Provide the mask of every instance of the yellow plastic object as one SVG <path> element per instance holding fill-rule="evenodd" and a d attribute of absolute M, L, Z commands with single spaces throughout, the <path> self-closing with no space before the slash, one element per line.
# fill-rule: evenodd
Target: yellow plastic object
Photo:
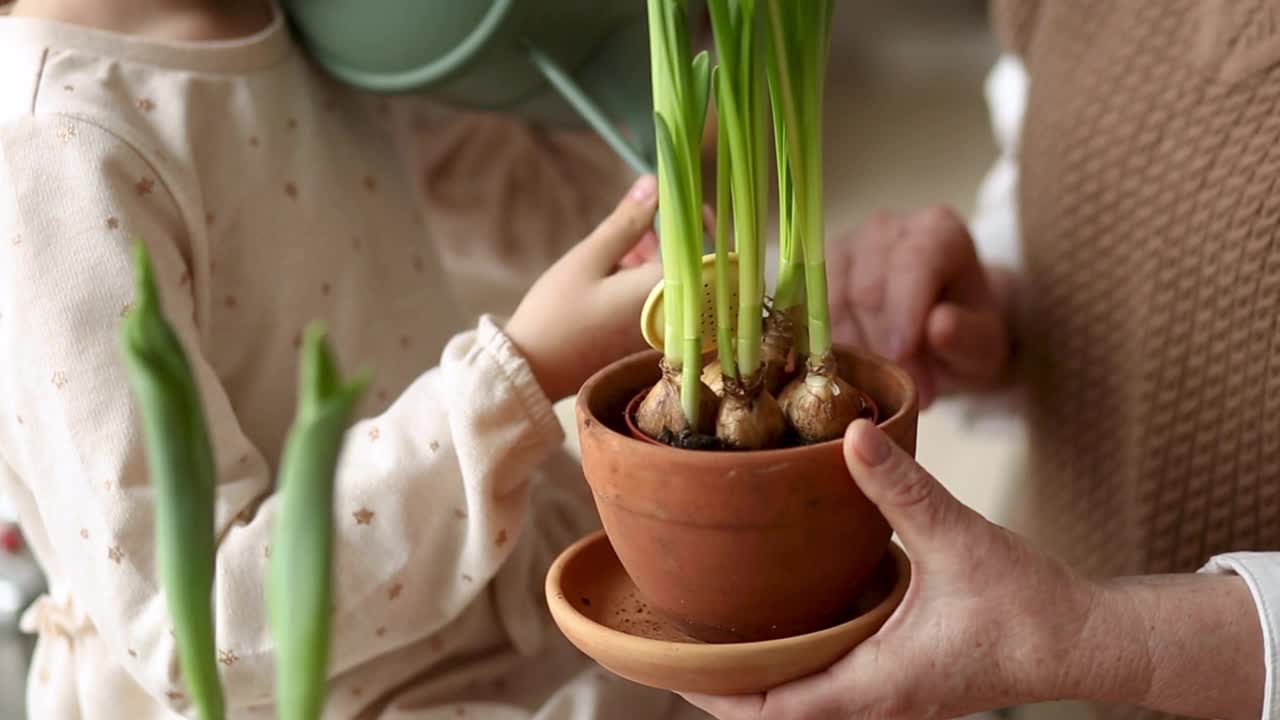
<path fill-rule="evenodd" d="M 717 348 L 715 293 L 715 254 L 711 253 L 703 256 L 701 264 L 702 299 L 701 320 L 701 336 L 703 353 Z M 644 339 L 650 346 L 659 351 L 664 351 L 665 318 L 663 297 L 664 283 L 660 280 L 646 300 L 641 315 L 641 326 Z M 738 266 L 736 253 L 730 253 L 728 259 L 730 294 L 731 331 L 736 334 L 738 311 Z"/>

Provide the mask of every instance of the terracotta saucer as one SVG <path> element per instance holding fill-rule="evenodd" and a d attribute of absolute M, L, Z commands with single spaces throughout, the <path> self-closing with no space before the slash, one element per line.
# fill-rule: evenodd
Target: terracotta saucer
<path fill-rule="evenodd" d="M 633 682 L 665 690 L 730 695 L 759 692 L 824 669 L 876 632 L 901 602 L 910 580 L 910 564 L 904 552 L 894 543 L 858 606 L 855 617 L 837 626 L 809 634 L 762 642 L 711 644 L 693 640 L 658 615 L 649 611 L 618 559 L 603 530 L 582 539 L 559 555 L 546 577 L 546 595 L 551 612 L 559 628 L 574 645 L 605 668 Z"/>

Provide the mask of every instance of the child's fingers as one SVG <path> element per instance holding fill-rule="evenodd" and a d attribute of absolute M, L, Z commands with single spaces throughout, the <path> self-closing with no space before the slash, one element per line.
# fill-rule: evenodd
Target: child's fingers
<path fill-rule="evenodd" d="M 619 271 L 605 280 L 601 289 L 601 299 L 606 308 L 606 312 L 630 313 L 629 319 L 639 325 L 639 314 L 648 295 L 656 284 L 662 279 L 662 266 L 658 263 L 646 263 Z"/>
<path fill-rule="evenodd" d="M 657 205 L 657 179 L 650 174 L 639 178 L 613 211 L 574 251 L 589 268 L 601 276 L 611 273 L 644 235 L 651 230 Z"/>
<path fill-rule="evenodd" d="M 658 260 L 658 251 L 659 245 L 656 233 L 651 230 L 643 235 L 640 240 L 622 259 L 619 264 L 623 268 L 630 268 Z"/>

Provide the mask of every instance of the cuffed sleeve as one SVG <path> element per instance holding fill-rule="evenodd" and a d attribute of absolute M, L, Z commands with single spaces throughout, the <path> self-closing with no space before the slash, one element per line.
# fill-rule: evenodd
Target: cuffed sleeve
<path fill-rule="evenodd" d="M 1200 572 L 1215 574 L 1234 574 L 1242 578 L 1248 587 L 1257 608 L 1262 629 L 1265 663 L 1265 686 L 1262 716 L 1263 720 L 1280 720 L 1280 704 L 1276 699 L 1277 684 L 1280 679 L 1280 597 L 1280 552 L 1241 552 L 1215 556 Z"/>

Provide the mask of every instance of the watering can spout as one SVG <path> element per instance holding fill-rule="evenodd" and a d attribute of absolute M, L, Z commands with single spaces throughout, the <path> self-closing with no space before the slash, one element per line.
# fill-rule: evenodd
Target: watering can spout
<path fill-rule="evenodd" d="M 533 63 L 546 78 L 548 82 L 594 131 L 638 173 L 655 173 L 652 153 L 639 142 L 640 138 L 652 136 L 652 123 L 647 134 L 643 125 L 648 115 L 638 107 L 644 103 L 621 98 L 622 93 L 609 93 L 594 96 L 580 85 L 551 58 L 536 48 L 530 47 L 530 58 Z"/>
<path fill-rule="evenodd" d="M 643 26 L 629 25 L 611 35 L 582 67 L 576 77 L 565 71 L 553 58 L 532 44 L 528 44 L 531 61 L 563 99 L 639 174 L 654 173 L 656 160 L 646 33 Z"/>

